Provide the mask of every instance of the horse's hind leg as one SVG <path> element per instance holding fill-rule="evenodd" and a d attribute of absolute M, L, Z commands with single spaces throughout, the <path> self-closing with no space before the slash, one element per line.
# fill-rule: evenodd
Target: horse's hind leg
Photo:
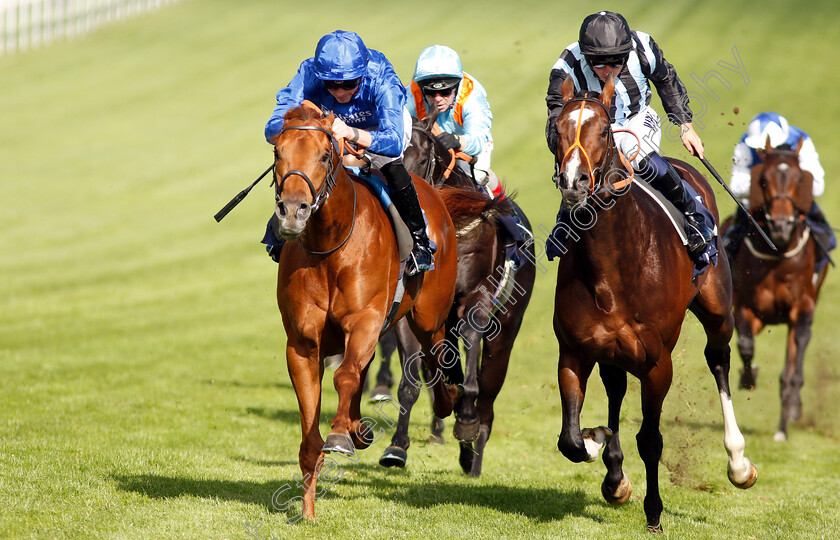
<path fill-rule="evenodd" d="M 407 450 L 410 445 L 408 430 L 411 410 L 419 397 L 421 386 L 423 386 L 420 376 L 420 363 L 418 357 L 420 346 L 408 326 L 406 320 L 402 319 L 395 326 L 400 348 L 400 356 L 403 374 L 400 381 L 397 394 L 400 406 L 399 415 L 395 432 L 392 438 L 391 444 L 380 457 L 379 464 L 385 467 L 404 467 L 407 460 Z"/>
<path fill-rule="evenodd" d="M 324 443 L 319 431 L 319 424 L 321 404 L 321 388 L 323 372 L 323 366 L 317 357 L 313 358 L 304 357 L 297 354 L 295 346 L 289 344 L 286 351 L 288 370 L 298 401 L 301 420 L 302 440 L 299 453 L 299 461 L 302 474 L 303 494 L 303 502 L 302 515 L 310 519 L 314 519 L 314 507 L 317 479 L 316 466 L 322 455 L 322 447 Z"/>
<path fill-rule="evenodd" d="M 735 323 L 738 333 L 737 345 L 743 364 L 740 380 L 740 388 L 750 390 L 756 388 L 758 367 L 752 364 L 755 350 L 754 343 L 755 337 L 763 327 L 763 323 L 747 308 L 742 306 L 736 309 L 735 319 Z"/>
<path fill-rule="evenodd" d="M 664 352 L 654 368 L 649 371 L 641 381 L 642 405 L 643 420 L 639 431 L 636 437 L 639 454 L 645 465 L 647 490 L 644 500 L 644 508 L 649 530 L 658 532 L 662 531 L 660 519 L 663 508 L 658 482 L 658 469 L 663 447 L 663 442 L 660 430 L 660 424 L 662 404 L 671 384 L 672 376 L 672 366 L 669 352 Z"/>
<path fill-rule="evenodd" d="M 382 354 L 382 360 L 378 371 L 374 388 L 370 391 L 370 401 L 374 402 L 391 399 L 391 387 L 393 383 L 393 379 L 390 367 L 392 355 L 397 349 L 397 337 L 394 329 L 391 329 L 382 336 L 379 343 Z"/>
<path fill-rule="evenodd" d="M 708 268 L 710 273 L 700 292 L 690 306 L 691 311 L 697 316 L 704 328 L 707 338 L 707 343 L 704 353 L 708 366 L 715 379 L 719 393 L 724 420 L 724 445 L 729 456 L 728 475 L 731 482 L 737 487 L 746 489 L 752 486 L 757 478 L 757 469 L 744 454 L 745 448 L 745 440 L 738 427 L 732 402 L 729 384 L 730 356 L 729 342 L 733 333 L 734 319 L 731 309 L 731 283 L 725 258 L 720 258 L 718 266 Z"/>
<path fill-rule="evenodd" d="M 804 383 L 803 367 L 804 363 L 804 354 L 811 337 L 811 325 L 813 321 L 813 309 L 809 311 L 800 311 L 795 317 L 795 322 L 790 325 L 788 337 L 786 363 L 780 377 L 780 391 L 782 406 L 782 411 L 778 430 L 774 437 L 775 441 L 787 441 L 787 422 L 800 419 L 802 410 L 801 397 L 801 388 Z"/>
<path fill-rule="evenodd" d="M 601 486 L 602 494 L 607 502 L 613 505 L 622 505 L 628 501 L 632 492 L 632 487 L 622 467 L 624 457 L 619 440 L 619 424 L 621 407 L 627 388 L 627 373 L 622 369 L 605 364 L 599 364 L 599 372 L 607 393 L 609 405 L 609 414 L 608 427 L 612 431 L 612 435 L 605 447 L 602 458 L 607 469 L 607 473 Z"/>

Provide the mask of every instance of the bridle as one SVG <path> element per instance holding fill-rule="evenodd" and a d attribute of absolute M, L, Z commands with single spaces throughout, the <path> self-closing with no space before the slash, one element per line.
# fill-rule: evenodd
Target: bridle
<path fill-rule="evenodd" d="M 421 125 L 413 124 L 411 130 L 417 131 L 424 135 L 430 142 L 429 157 L 424 178 L 429 179 L 437 166 L 443 167 L 443 171 L 441 175 L 441 180 L 433 185 L 437 188 L 442 186 L 452 173 L 456 165 L 457 155 L 453 150 L 449 149 L 448 151 L 451 157 L 450 161 L 447 165 L 435 151 L 435 144 L 436 140 L 434 131 L 428 129 Z"/>
<path fill-rule="evenodd" d="M 275 199 L 278 203 L 286 180 L 292 176 L 299 176 L 306 182 L 309 188 L 313 199 L 312 208 L 314 214 L 330 196 L 336 184 L 335 178 L 337 171 L 335 156 L 335 140 L 332 134 L 326 129 L 316 126 L 302 125 L 304 126 L 294 126 L 284 127 L 279 133 L 278 138 L 288 131 L 297 130 L 310 130 L 323 132 L 327 135 L 330 141 L 330 149 L 329 166 L 324 182 L 316 193 L 313 183 L 306 173 L 295 169 L 288 171 L 277 183 L 276 176 L 273 184 L 276 184 L 275 195 Z"/>
<path fill-rule="evenodd" d="M 560 111 L 559 117 L 567 107 L 574 103 L 580 103 L 577 125 L 574 143 L 569 147 L 560 161 L 555 158 L 555 174 L 553 178 L 555 185 L 562 171 L 565 167 L 571 153 L 577 148 L 585 159 L 590 179 L 590 183 L 588 195 L 591 196 L 624 188 L 633 180 L 633 170 L 626 158 L 618 151 L 615 142 L 613 129 L 609 128 L 606 146 L 608 149 L 598 167 L 593 167 L 592 161 L 588 153 L 581 143 L 580 139 L 582 128 L 582 115 L 587 103 L 596 103 L 605 113 L 608 120 L 610 118 L 609 110 L 599 99 L 586 95 L 575 97 L 564 103 Z M 629 174 L 625 179 L 607 186 L 602 186 L 604 179 L 604 173 L 609 165 L 613 162 L 616 153 Z M 596 173 L 599 178 L 596 184 Z"/>
<path fill-rule="evenodd" d="M 297 130 L 308 130 L 319 131 L 326 134 L 330 142 L 329 166 L 323 183 L 316 193 L 313 183 L 306 173 L 296 169 L 290 170 L 277 182 L 276 175 L 273 183 L 275 187 L 275 202 L 280 203 L 281 195 L 286 180 L 292 176 L 298 176 L 306 182 L 310 190 L 313 199 L 312 208 L 312 215 L 326 203 L 336 185 L 336 178 L 339 168 L 340 157 L 336 160 L 336 141 L 331 132 L 318 126 L 303 125 L 301 126 L 286 126 L 280 131 L 278 138 L 288 131 Z M 325 251 L 309 250 L 298 237 L 298 242 L 307 253 L 315 255 L 328 255 L 342 247 L 349 239 L 354 229 L 357 203 L 357 196 L 354 183 L 350 181 L 354 193 L 353 206 L 353 215 L 350 228 L 345 238 L 335 247 Z M 344 144 L 340 144 L 343 149 Z"/>

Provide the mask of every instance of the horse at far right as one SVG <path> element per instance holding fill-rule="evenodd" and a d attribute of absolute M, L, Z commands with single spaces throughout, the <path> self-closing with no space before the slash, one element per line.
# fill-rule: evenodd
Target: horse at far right
<path fill-rule="evenodd" d="M 731 263 L 733 279 L 733 304 L 739 351 L 744 365 L 740 382 L 740 388 L 755 389 L 758 367 L 753 365 L 755 336 L 767 325 L 787 324 L 788 328 L 786 360 L 780 376 L 781 415 L 775 441 L 787 441 L 788 421 L 800 420 L 802 413 L 801 388 L 804 383 L 803 364 L 820 289 L 827 274 L 830 250 L 836 246 L 836 240 L 822 213 L 814 202 L 814 195 L 822 192 L 822 178 L 815 185 L 815 174 L 804 167 L 803 159 L 813 145 L 807 135 L 801 134 L 791 143 L 780 142 L 785 127 L 793 131 L 782 117 L 768 119 L 759 115 L 751 123 L 739 146 L 754 154 L 749 171 L 749 212 L 773 243 L 775 250 L 753 231 L 747 231 L 746 217 L 741 212 L 729 220 L 724 242 Z M 755 148 L 755 137 L 763 137 L 763 148 Z M 739 162 L 737 146 L 733 182 Z"/>

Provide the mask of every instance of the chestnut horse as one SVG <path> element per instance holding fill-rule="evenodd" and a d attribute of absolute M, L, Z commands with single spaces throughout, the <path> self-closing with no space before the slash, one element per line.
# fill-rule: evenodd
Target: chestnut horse
<path fill-rule="evenodd" d="M 741 381 L 741 388 L 753 389 L 756 383 L 756 369 L 752 364 L 754 352 L 754 337 L 766 325 L 787 324 L 788 330 L 786 361 L 780 376 L 781 415 L 778 430 L 773 438 L 778 441 L 787 441 L 787 423 L 801 418 L 800 391 L 804 381 L 803 372 L 804 354 L 811 336 L 811 328 L 818 295 L 827 272 L 827 264 L 814 274 L 818 248 L 805 219 L 813 202 L 812 175 L 800 168 L 798 155 L 802 142 L 793 150 L 774 150 L 768 142 L 766 149 L 759 152 L 760 162 L 753 167 L 750 198 L 751 212 L 779 250 L 773 254 L 760 240 L 754 241 L 748 236 L 739 246 L 733 266 L 733 278 L 736 284 L 733 302 L 739 350 L 744 366 Z"/>
<path fill-rule="evenodd" d="M 528 244 L 527 252 L 520 253 L 522 264 L 516 273 L 507 302 L 496 309 L 494 298 L 505 270 L 505 242 L 507 237 L 498 227 L 497 218 L 490 217 L 474 222 L 469 231 L 458 235 L 458 274 L 454 300 L 447 323 L 447 340 L 455 370 L 451 382 L 463 384 L 463 394 L 455 405 L 456 422 L 453 433 L 460 445 L 459 463 L 463 471 L 471 476 L 480 476 L 484 449 L 491 433 L 494 416 L 494 402 L 500 391 L 506 375 L 512 349 L 533 289 L 536 269 L 533 244 Z M 471 190 L 480 199 L 489 200 L 455 163 L 454 156 L 431 134 L 437 115 L 436 111 L 422 120 L 414 119 L 411 142 L 404 155 L 405 167 L 412 172 L 421 175 L 434 186 L 453 186 Z M 411 335 L 398 326 L 397 332 L 400 339 L 403 374 L 398 391 L 400 410 L 399 420 L 390 447 L 386 449 L 380 461 L 383 466 L 405 466 L 409 444 L 408 429 L 410 413 L 419 395 L 419 364 L 413 360 L 418 348 Z M 525 227 L 530 231 L 528 219 L 509 197 L 488 203 L 500 213 L 516 213 Z M 438 418 L 432 421 L 433 440 L 441 435 L 443 426 Z M 466 353 L 463 373 L 459 346 L 463 342 Z"/>
<path fill-rule="evenodd" d="M 300 106 L 287 112 L 284 128 L 275 140 L 276 234 L 288 240 L 279 259 L 277 298 L 287 339 L 286 360 L 299 405 L 302 434 L 299 457 L 304 486 L 304 516 L 313 519 L 317 477 L 326 452 L 350 455 L 372 443 L 372 430 L 360 419 L 361 386 L 397 288 L 400 265 L 398 248 L 391 224 L 377 197 L 358 179 L 353 179 L 340 164 L 340 157 L 330 130 L 335 117 L 320 118 L 320 113 Z M 419 177 L 412 178 L 428 220 L 430 237 L 437 245 L 435 268 L 409 280 L 395 320 L 405 316 L 424 352 L 423 359 L 431 373 L 438 373 L 441 358 L 432 354 L 432 345 L 444 339 L 444 323 L 453 298 L 457 270 L 456 229 L 452 219 L 473 221 L 483 207 L 461 207 L 464 200 L 456 189 L 443 196 Z M 337 411 L 325 443 L 319 431 L 324 357 L 344 352 L 344 359 L 332 378 L 338 394 Z M 435 415 L 447 417 L 458 392 L 437 376 L 433 388 Z"/>
<path fill-rule="evenodd" d="M 753 485 L 758 475 L 755 467 L 744 455 L 745 443 L 734 416 L 728 381 L 730 347 L 733 325 L 731 306 L 731 280 L 725 256 L 693 280 L 693 263 L 666 215 L 632 178 L 632 172 L 614 143 L 609 111 L 615 85 L 609 78 L 600 97 L 575 97 L 573 79 L 568 77 L 561 88 L 565 104 L 556 124 L 558 133 L 556 185 L 562 192 L 565 203 L 576 208 L 599 209 L 587 227 L 582 227 L 559 261 L 555 300 L 554 329 L 559 345 L 558 379 L 562 405 L 562 428 L 557 447 L 572 462 L 594 461 L 605 443 L 603 458 L 607 471 L 601 487 L 605 500 L 617 506 L 630 499 L 631 485 L 622 469 L 623 455 L 619 441 L 619 417 L 629 372 L 641 381 L 643 419 L 636 439 L 639 453 L 645 465 L 647 485 L 644 507 L 649 530 L 660 531 L 663 506 L 658 487 L 658 466 L 664 444 L 659 425 L 663 403 L 672 381 L 672 355 L 688 307 L 702 323 L 707 339 L 704 355 L 718 387 L 724 420 L 724 445 L 729 455 L 728 474 L 732 484 L 745 489 Z M 596 362 L 608 397 L 608 427 L 580 430 L 580 418 L 587 382 Z M 701 174 L 684 162 L 670 160 L 698 191 L 717 219 L 713 192 Z"/>

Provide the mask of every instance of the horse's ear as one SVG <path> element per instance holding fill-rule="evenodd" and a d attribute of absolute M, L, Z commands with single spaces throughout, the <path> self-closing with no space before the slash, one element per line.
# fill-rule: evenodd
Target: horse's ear
<path fill-rule="evenodd" d="M 771 144 L 770 134 L 766 137 L 765 152 L 770 152 L 773 148 Z"/>
<path fill-rule="evenodd" d="M 809 214 L 813 201 L 813 176 L 809 171 L 801 170 L 802 175 L 794 198 L 794 202 L 797 209 L 806 214 Z"/>
<path fill-rule="evenodd" d="M 762 163 L 757 164 L 751 168 L 751 177 L 749 199 L 750 208 L 757 209 L 763 206 L 765 203 L 764 189 L 761 185 L 761 180 L 765 165 L 762 158 Z M 761 149 L 759 152 L 763 152 Z"/>
<path fill-rule="evenodd" d="M 561 93 L 564 103 L 574 98 L 575 91 L 574 82 L 571 76 L 567 76 L 562 85 L 561 89 Z"/>
<path fill-rule="evenodd" d="M 805 141 L 805 137 L 801 136 L 794 150 L 796 155 L 798 156 L 803 146 Z"/>
<path fill-rule="evenodd" d="M 607 110 L 609 111 L 614 93 L 615 89 L 614 76 L 610 74 L 600 95 L 600 100 Z"/>
<path fill-rule="evenodd" d="M 439 111 L 436 107 L 432 107 L 430 112 L 426 116 L 424 119 L 427 129 L 431 130 L 434 125 L 435 125 L 437 117 L 439 116 Z"/>

